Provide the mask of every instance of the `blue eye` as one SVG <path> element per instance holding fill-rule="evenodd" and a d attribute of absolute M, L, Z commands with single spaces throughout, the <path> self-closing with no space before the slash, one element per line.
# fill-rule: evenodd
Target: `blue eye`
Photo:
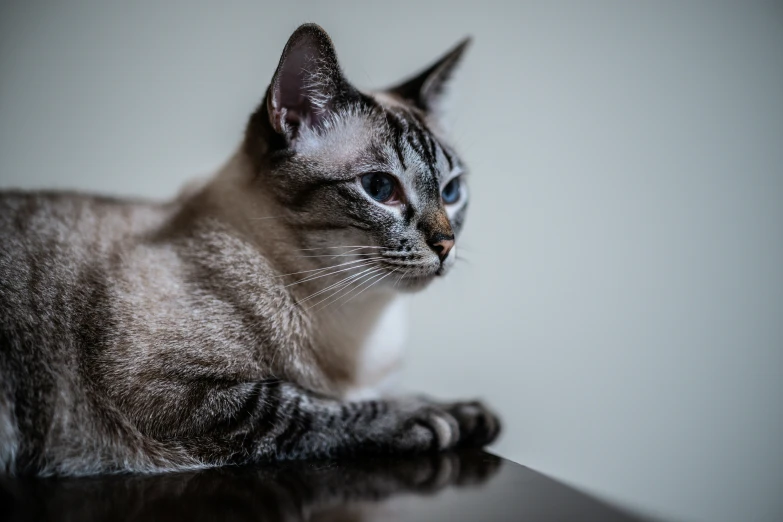
<path fill-rule="evenodd" d="M 364 189 L 374 200 L 384 203 L 388 202 L 392 199 L 396 191 L 396 181 L 392 176 L 384 173 L 371 173 L 361 176 L 361 182 Z"/>
<path fill-rule="evenodd" d="M 442 192 L 442 199 L 445 204 L 452 204 L 457 202 L 460 198 L 461 187 L 460 178 L 457 177 L 451 180 L 444 188 Z"/>

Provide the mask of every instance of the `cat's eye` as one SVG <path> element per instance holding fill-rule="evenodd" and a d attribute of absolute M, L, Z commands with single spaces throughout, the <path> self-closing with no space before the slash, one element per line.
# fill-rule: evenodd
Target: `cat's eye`
<path fill-rule="evenodd" d="M 362 176 L 361 179 L 362 186 L 369 196 L 375 200 L 382 203 L 390 203 L 396 200 L 397 192 L 397 183 L 394 177 L 388 174 L 382 173 L 370 173 Z"/>
<path fill-rule="evenodd" d="M 442 199 L 445 204 L 453 204 L 457 202 L 460 198 L 461 190 L 461 185 L 460 178 L 458 177 L 453 179 L 446 185 L 442 191 Z"/>

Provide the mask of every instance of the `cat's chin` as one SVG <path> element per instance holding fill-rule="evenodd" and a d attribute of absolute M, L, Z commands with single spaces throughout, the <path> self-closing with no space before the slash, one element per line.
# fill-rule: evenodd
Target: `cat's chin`
<path fill-rule="evenodd" d="M 438 277 L 436 274 L 425 276 L 408 276 L 404 277 L 397 282 L 395 284 L 394 288 L 404 293 L 411 293 L 420 291 L 427 287 L 428 285 Z"/>

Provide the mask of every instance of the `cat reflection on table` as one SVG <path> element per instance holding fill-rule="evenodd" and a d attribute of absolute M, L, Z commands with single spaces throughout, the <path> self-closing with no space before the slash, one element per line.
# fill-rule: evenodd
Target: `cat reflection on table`
<path fill-rule="evenodd" d="M 491 480 L 502 466 L 502 460 L 487 453 L 468 451 L 417 456 L 403 459 L 377 458 L 343 461 L 287 462 L 264 468 L 225 468 L 155 476 L 119 476 L 48 481 L 32 480 L 5 483 L 11 508 L 5 520 L 12 522 L 35 520 L 46 522 L 77 520 L 84 522 L 137 520 L 144 521 L 191 522 L 205 520 L 311 522 L 338 522 L 383 520 L 400 505 L 389 503 L 407 495 L 436 495 L 452 487 L 470 488 Z"/>

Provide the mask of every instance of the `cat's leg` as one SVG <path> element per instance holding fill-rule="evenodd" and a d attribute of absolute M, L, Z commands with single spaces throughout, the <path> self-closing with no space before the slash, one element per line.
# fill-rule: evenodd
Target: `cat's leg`
<path fill-rule="evenodd" d="M 223 405 L 234 405 L 233 411 L 215 412 L 223 421 L 211 428 L 209 432 L 188 440 L 186 444 L 196 457 L 208 463 L 236 463 L 280 459 L 314 458 L 366 453 L 414 453 L 445 450 L 460 446 L 483 446 L 493 441 L 499 433 L 500 425 L 497 417 L 479 402 L 453 403 L 444 405 L 421 399 L 391 399 L 344 402 L 310 392 L 292 384 L 278 381 L 261 381 L 250 385 L 246 383 L 222 390 L 220 394 L 232 394 L 217 402 Z"/>

